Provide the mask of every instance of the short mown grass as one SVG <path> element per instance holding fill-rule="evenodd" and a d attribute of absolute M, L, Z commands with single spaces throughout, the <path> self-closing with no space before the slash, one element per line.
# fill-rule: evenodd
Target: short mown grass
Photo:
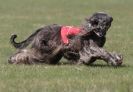
<path fill-rule="evenodd" d="M 133 0 L 0 0 L 0 92 L 133 92 L 133 61 L 132 63 L 133 56 L 133 52 L 132 48 L 133 44 L 133 14 L 132 10 L 133 8 L 132 3 L 133 5 Z M 107 34 L 107 41 L 104 48 L 110 51 L 115 51 L 123 54 L 124 59 L 123 62 L 123 66 L 119 67 L 115 67 L 107 66 L 105 62 L 101 61 L 97 61 L 94 65 L 90 66 L 80 65 L 68 65 L 70 64 L 62 65 L 29 65 L 31 66 L 25 65 L 9 65 L 7 62 L 8 58 L 15 50 L 9 43 L 10 34 L 15 33 L 19 35 L 17 41 L 20 41 L 24 39 L 41 26 L 55 23 L 63 25 L 70 25 L 79 26 L 83 21 L 85 17 L 99 11 L 103 11 L 108 13 L 113 16 L 114 20 L 112 26 L 109 30 Z M 64 61 L 64 59 L 61 60 Z"/>

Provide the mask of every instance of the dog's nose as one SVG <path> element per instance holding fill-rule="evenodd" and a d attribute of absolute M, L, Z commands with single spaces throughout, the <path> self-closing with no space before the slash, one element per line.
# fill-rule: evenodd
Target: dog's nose
<path fill-rule="evenodd" d="M 112 16 L 111 18 L 110 16 L 110 22 L 114 21 L 113 20 Z"/>

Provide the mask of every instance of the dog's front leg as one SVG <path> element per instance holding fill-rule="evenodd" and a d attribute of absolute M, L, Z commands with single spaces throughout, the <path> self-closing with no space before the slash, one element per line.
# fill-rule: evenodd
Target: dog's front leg
<path fill-rule="evenodd" d="M 96 47 L 90 47 L 91 55 L 91 57 L 98 59 L 104 60 L 105 61 L 109 64 L 116 66 L 117 66 L 122 64 L 122 60 L 123 58 L 121 57 L 123 56 L 116 53 L 113 53 L 109 52 L 102 48 Z"/>
<path fill-rule="evenodd" d="M 78 64 L 83 64 L 81 63 L 86 64 L 88 65 L 92 63 L 97 59 L 99 59 L 103 60 L 109 64 L 114 65 L 115 66 L 123 64 L 122 63 L 122 56 L 116 53 L 111 53 L 102 48 L 99 47 L 95 45 L 96 46 L 92 45 L 94 46 L 90 45 L 92 46 L 84 46 L 82 50 L 79 52 L 80 56 L 80 60 L 79 58 Z"/>

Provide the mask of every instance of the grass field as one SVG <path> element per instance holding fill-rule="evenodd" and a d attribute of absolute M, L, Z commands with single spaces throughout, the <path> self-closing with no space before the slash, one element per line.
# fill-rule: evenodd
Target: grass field
<path fill-rule="evenodd" d="M 133 36 L 133 0 L 0 0 L 0 92 L 133 92 L 133 63 L 132 58 L 133 60 L 133 40 L 132 42 Z M 116 68 L 107 66 L 103 61 L 98 61 L 92 66 L 88 66 L 80 65 L 82 66 L 70 65 L 58 65 L 54 66 L 46 65 L 33 65 L 29 66 L 23 65 L 9 65 L 7 62 L 8 57 L 16 50 L 10 46 L 9 42 L 9 38 L 12 33 L 17 33 L 19 36 L 18 41 L 24 39 L 35 30 L 40 27 L 44 25 L 56 23 L 64 25 L 73 25 L 77 26 L 80 25 L 84 18 L 89 15 L 93 13 L 99 11 L 103 11 L 108 13 L 113 16 L 114 20 L 112 26 L 108 32 L 107 36 L 107 40 L 106 44 L 104 48 L 110 51 L 114 51 L 122 53 L 124 57 L 123 66 Z"/>

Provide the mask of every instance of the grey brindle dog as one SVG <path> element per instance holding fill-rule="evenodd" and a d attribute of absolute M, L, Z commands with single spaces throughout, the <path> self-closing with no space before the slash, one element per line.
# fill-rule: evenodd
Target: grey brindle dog
<path fill-rule="evenodd" d="M 99 13 L 94 13 L 92 16 L 85 19 L 85 23 L 81 26 L 81 30 L 85 31 L 87 33 L 85 34 L 79 34 L 75 36 L 71 36 L 70 41 L 71 42 L 67 45 L 62 44 L 61 39 L 60 33 L 61 29 L 62 26 L 54 24 L 54 25 L 45 26 L 45 27 L 39 29 L 25 40 L 19 43 L 15 42 L 15 37 L 16 39 L 17 35 L 12 35 L 10 40 L 12 45 L 16 48 L 19 50 L 9 58 L 9 63 L 16 64 L 21 64 L 21 63 L 25 64 L 44 63 L 53 64 L 57 64 L 63 56 L 67 59 L 73 61 L 73 63 L 80 64 L 84 64 L 88 65 L 91 64 L 98 59 L 102 59 L 103 60 L 109 64 L 116 66 L 121 65 L 122 63 L 122 56 L 116 53 L 107 52 L 103 47 L 105 43 L 106 39 L 106 33 L 110 27 L 113 20 L 113 18 L 107 14 L 106 13 L 98 12 Z M 31 43 L 31 47 L 29 48 L 25 48 L 30 45 Z"/>

